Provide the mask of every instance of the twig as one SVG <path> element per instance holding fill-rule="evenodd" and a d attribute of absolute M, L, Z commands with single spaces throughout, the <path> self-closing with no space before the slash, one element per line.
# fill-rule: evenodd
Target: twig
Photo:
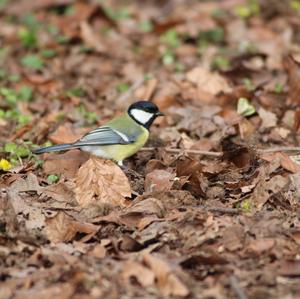
<path fill-rule="evenodd" d="M 229 278 L 230 285 L 236 295 L 239 299 L 248 299 L 248 298 L 245 293 L 241 287 L 237 278 L 233 275 Z"/>
<path fill-rule="evenodd" d="M 300 152 L 300 147 L 273 147 L 275 148 L 263 149 L 257 149 L 258 153 L 264 154 L 265 153 L 282 152 Z"/>
<path fill-rule="evenodd" d="M 169 148 L 164 148 L 165 151 L 169 153 L 185 153 L 189 154 L 202 155 L 218 157 L 222 156 L 224 154 L 221 152 L 215 152 L 200 150 L 189 150 L 185 149 Z M 147 151 L 149 152 L 157 150 L 157 148 L 153 147 L 145 147 L 140 150 L 142 151 Z"/>
<path fill-rule="evenodd" d="M 201 155 L 217 157 L 221 157 L 223 154 L 222 152 L 218 152 L 199 150 L 182 149 L 176 148 L 165 148 L 164 150 L 168 153 L 183 153 L 197 155 Z M 271 153 L 278 152 L 300 152 L 300 147 L 274 147 L 276 148 L 262 149 L 256 149 L 259 154 Z M 146 147 L 141 149 L 141 151 L 154 151 L 158 148 L 152 147 Z"/>
<path fill-rule="evenodd" d="M 216 213 L 226 214 L 235 215 L 239 214 L 241 212 L 237 209 L 231 208 L 224 208 L 218 207 L 220 208 L 216 207 L 212 208 L 211 207 L 207 207 L 207 209 L 209 212 Z"/>

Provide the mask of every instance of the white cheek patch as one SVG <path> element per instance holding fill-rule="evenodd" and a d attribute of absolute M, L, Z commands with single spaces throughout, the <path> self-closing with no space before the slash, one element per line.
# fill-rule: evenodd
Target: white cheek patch
<path fill-rule="evenodd" d="M 131 112 L 131 114 L 134 118 L 134 119 L 143 124 L 146 124 L 153 116 L 153 114 L 142 110 L 137 109 L 133 109 Z"/>

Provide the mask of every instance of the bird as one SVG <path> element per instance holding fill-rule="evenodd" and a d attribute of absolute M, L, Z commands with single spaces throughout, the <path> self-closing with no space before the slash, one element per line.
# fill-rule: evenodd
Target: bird
<path fill-rule="evenodd" d="M 90 131 L 81 138 L 73 143 L 60 144 L 41 148 L 32 151 L 35 154 L 40 154 L 72 149 L 79 149 L 99 157 L 112 160 L 120 166 L 123 166 L 123 160 L 133 155 L 141 149 L 147 141 L 149 136 L 149 129 L 156 118 L 164 115 L 154 103 L 147 101 L 137 101 L 129 106 L 127 110 L 120 116 L 114 118 L 104 125 Z"/>

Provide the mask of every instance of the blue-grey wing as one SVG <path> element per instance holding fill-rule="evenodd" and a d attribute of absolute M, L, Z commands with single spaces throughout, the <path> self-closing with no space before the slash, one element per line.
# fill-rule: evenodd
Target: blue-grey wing
<path fill-rule="evenodd" d="M 130 144 L 134 142 L 135 140 L 134 136 L 128 136 L 125 134 L 119 131 L 107 126 L 103 126 L 93 130 L 85 135 L 81 139 L 74 143 L 74 145 L 79 146 L 107 145 L 120 144 Z"/>

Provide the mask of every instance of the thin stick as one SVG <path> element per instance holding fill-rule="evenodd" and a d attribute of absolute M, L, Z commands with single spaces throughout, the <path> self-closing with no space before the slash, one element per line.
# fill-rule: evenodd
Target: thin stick
<path fill-rule="evenodd" d="M 248 298 L 245 293 L 241 287 L 237 278 L 233 275 L 229 278 L 230 285 L 232 289 L 236 295 L 239 299 L 248 299 Z"/>
<path fill-rule="evenodd" d="M 275 148 L 263 149 L 258 149 L 258 153 L 262 153 L 262 154 L 266 153 L 281 152 L 300 152 L 300 147 L 273 147 Z"/>
<path fill-rule="evenodd" d="M 165 148 L 164 150 L 168 153 L 176 153 L 174 154 L 183 153 L 197 155 L 201 155 L 217 157 L 220 157 L 224 154 L 221 152 L 216 152 L 200 150 L 181 149 L 175 148 Z M 263 149 L 259 149 L 256 151 L 260 154 L 270 153 L 279 152 L 300 152 L 300 147 L 274 147 L 276 148 Z M 141 151 L 154 151 L 158 148 L 150 147 L 146 147 L 141 149 Z"/>
<path fill-rule="evenodd" d="M 215 152 L 200 150 L 189 150 L 185 149 L 169 148 L 164 148 L 165 151 L 169 153 L 176 153 L 174 154 L 185 153 L 189 154 L 202 155 L 218 157 L 222 156 L 224 154 L 221 152 Z M 140 150 L 150 152 L 157 150 L 157 148 L 153 147 L 145 147 Z"/>
<path fill-rule="evenodd" d="M 209 212 L 216 213 L 226 214 L 235 215 L 240 213 L 241 212 L 237 209 L 229 208 L 223 208 L 217 207 L 213 208 L 211 207 L 207 207 L 207 209 Z"/>

